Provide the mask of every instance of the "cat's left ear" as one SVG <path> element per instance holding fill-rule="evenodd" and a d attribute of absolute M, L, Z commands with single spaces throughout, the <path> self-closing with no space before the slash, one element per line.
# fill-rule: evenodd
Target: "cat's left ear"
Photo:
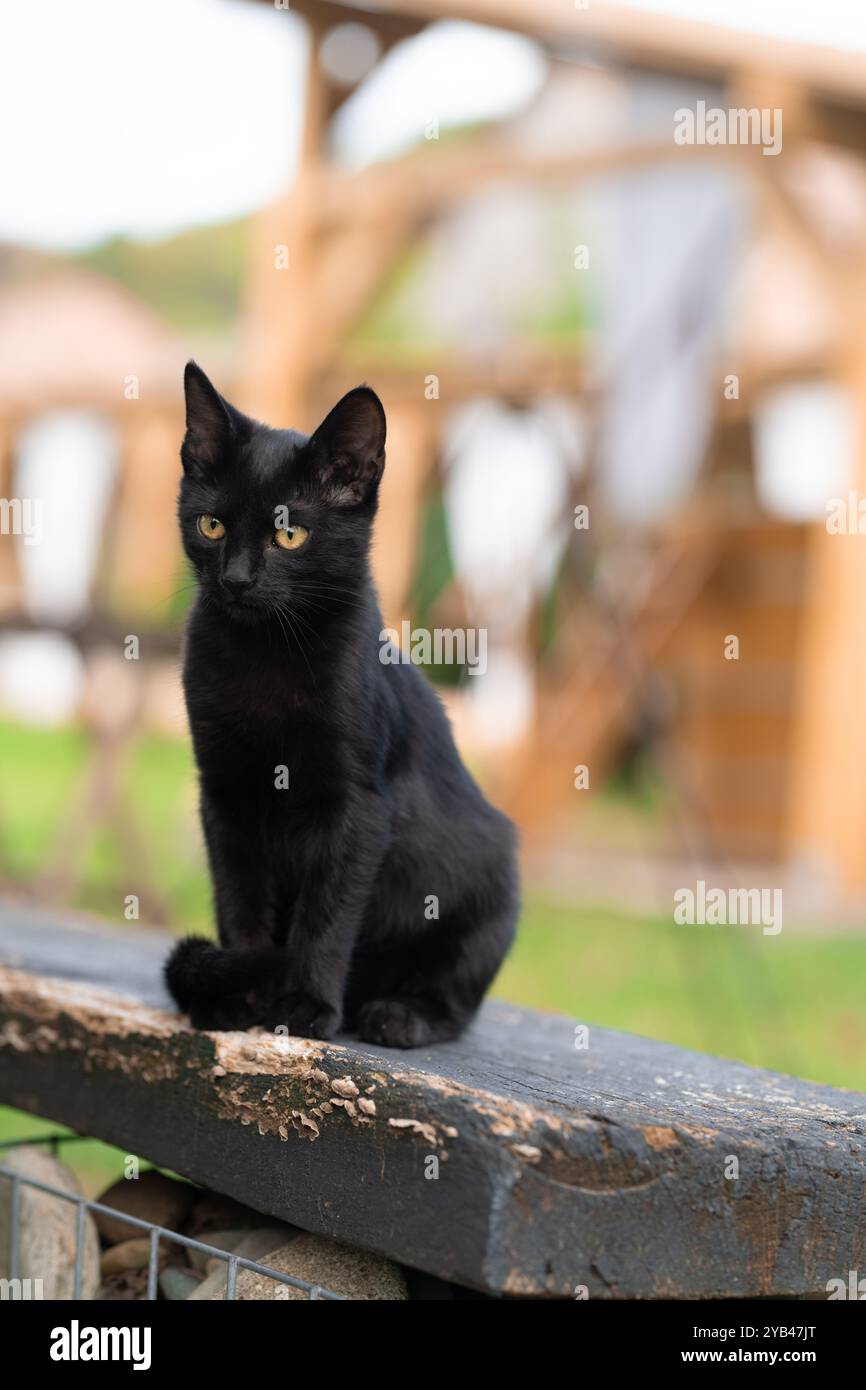
<path fill-rule="evenodd" d="M 374 391 L 366 386 L 359 386 L 349 392 L 341 399 L 315 431 L 309 442 L 311 462 L 317 477 L 326 486 L 330 501 L 336 505 L 351 506 L 360 503 L 375 491 L 383 472 L 385 461 L 386 417 L 381 401 Z"/>
<path fill-rule="evenodd" d="M 221 462 L 229 447 L 232 434 L 231 418 L 226 403 L 201 368 L 192 360 L 186 364 L 184 376 L 186 415 L 186 431 L 181 450 L 181 456 L 185 472 L 207 472 Z"/>

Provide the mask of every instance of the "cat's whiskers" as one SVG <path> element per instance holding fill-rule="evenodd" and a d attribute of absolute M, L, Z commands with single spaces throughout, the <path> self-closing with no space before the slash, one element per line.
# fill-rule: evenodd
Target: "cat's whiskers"
<path fill-rule="evenodd" d="M 176 598 L 181 594 L 186 593 L 198 587 L 198 579 L 192 579 L 187 583 L 183 584 L 146 607 L 143 611 L 149 615 L 158 610 L 163 610 Z"/>
<path fill-rule="evenodd" d="M 344 606 L 354 607 L 362 610 L 368 608 L 366 603 L 350 597 L 343 597 L 342 594 L 349 591 L 342 591 L 324 586 L 318 587 L 312 586 L 305 588 L 298 584 L 294 584 L 292 593 L 309 602 L 310 595 L 326 600 L 330 603 L 340 604 Z M 319 607 L 326 611 L 326 604 L 320 602 Z"/>
<path fill-rule="evenodd" d="M 267 611 L 277 618 L 285 638 L 287 647 L 291 652 L 291 645 L 286 627 L 286 622 L 298 649 L 306 664 L 312 680 L 315 686 L 315 676 L 299 633 L 295 628 L 291 615 L 288 610 L 277 604 L 267 604 Z"/>

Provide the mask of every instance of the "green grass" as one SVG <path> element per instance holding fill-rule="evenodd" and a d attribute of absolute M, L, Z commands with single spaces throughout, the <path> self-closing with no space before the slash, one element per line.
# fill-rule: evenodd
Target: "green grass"
<path fill-rule="evenodd" d="M 57 1156 L 73 1169 L 86 1196 L 96 1198 L 102 1195 L 106 1188 L 123 1175 L 125 1154 L 120 1150 L 96 1140 L 75 1138 L 73 1142 L 61 1145 Z M 70 1132 L 64 1127 L 7 1107 L 0 1107 L 0 1142 L 11 1140 L 31 1140 L 47 1135 Z M 0 1147 L 0 1164 L 2 1164 L 4 1150 Z M 141 1168 L 153 1166 L 143 1162 Z"/>
<path fill-rule="evenodd" d="M 498 978 L 497 995 L 572 1016 L 584 1022 L 629 1031 L 827 1083 L 866 1090 L 866 1056 L 862 1045 L 866 986 L 866 940 L 861 936 L 805 935 L 786 932 L 767 938 L 755 927 L 676 926 L 670 921 L 583 907 L 558 907 L 530 897 L 525 907 L 517 943 Z"/>
<path fill-rule="evenodd" d="M 165 898 L 174 920 L 190 930 L 207 931 L 211 919 L 209 890 L 196 808 L 197 800 L 192 756 L 188 741 L 148 734 L 138 741 L 126 776 L 125 795 L 137 821 L 161 895 Z M 78 729 L 43 730 L 0 721 L 0 863 L 5 881 L 28 883 L 44 868 L 64 817 L 79 785 L 87 753 L 87 736 Z M 95 834 L 86 852 L 81 883 L 70 905 L 105 915 L 122 923 L 125 896 L 140 891 L 138 882 L 129 882 L 120 865 L 119 847 L 110 828 Z"/>

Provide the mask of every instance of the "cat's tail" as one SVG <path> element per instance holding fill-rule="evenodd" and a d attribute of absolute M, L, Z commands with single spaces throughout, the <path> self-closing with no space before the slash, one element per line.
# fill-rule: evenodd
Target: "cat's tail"
<path fill-rule="evenodd" d="M 274 946 L 243 949 L 224 948 L 200 937 L 186 937 L 177 943 L 164 965 L 164 978 L 168 989 L 180 1010 L 194 1017 L 203 1011 L 248 1002 L 275 989 L 285 963 L 285 952 Z"/>

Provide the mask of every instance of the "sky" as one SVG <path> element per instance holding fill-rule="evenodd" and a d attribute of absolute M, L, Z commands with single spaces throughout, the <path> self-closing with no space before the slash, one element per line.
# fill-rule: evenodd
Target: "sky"
<path fill-rule="evenodd" d="M 246 0 L 151 0 L 135 6 L 116 0 L 48 0 L 47 5 L 8 0 L 0 9 L 0 239 L 48 248 L 73 249 L 91 245 L 116 232 L 153 240 L 182 228 L 245 214 L 274 197 L 287 184 L 296 158 L 304 55 L 303 27 L 292 14 Z M 375 78 L 357 95 L 336 130 L 339 152 L 350 163 L 395 153 L 418 139 L 432 117 L 445 125 L 505 115 L 529 100 L 543 78 L 544 64 L 533 44 L 519 37 L 454 23 L 437 26 L 390 55 Z M 845 0 L 711 0 L 632 0 L 632 4 L 789 36 L 866 50 L 866 6 Z"/>

